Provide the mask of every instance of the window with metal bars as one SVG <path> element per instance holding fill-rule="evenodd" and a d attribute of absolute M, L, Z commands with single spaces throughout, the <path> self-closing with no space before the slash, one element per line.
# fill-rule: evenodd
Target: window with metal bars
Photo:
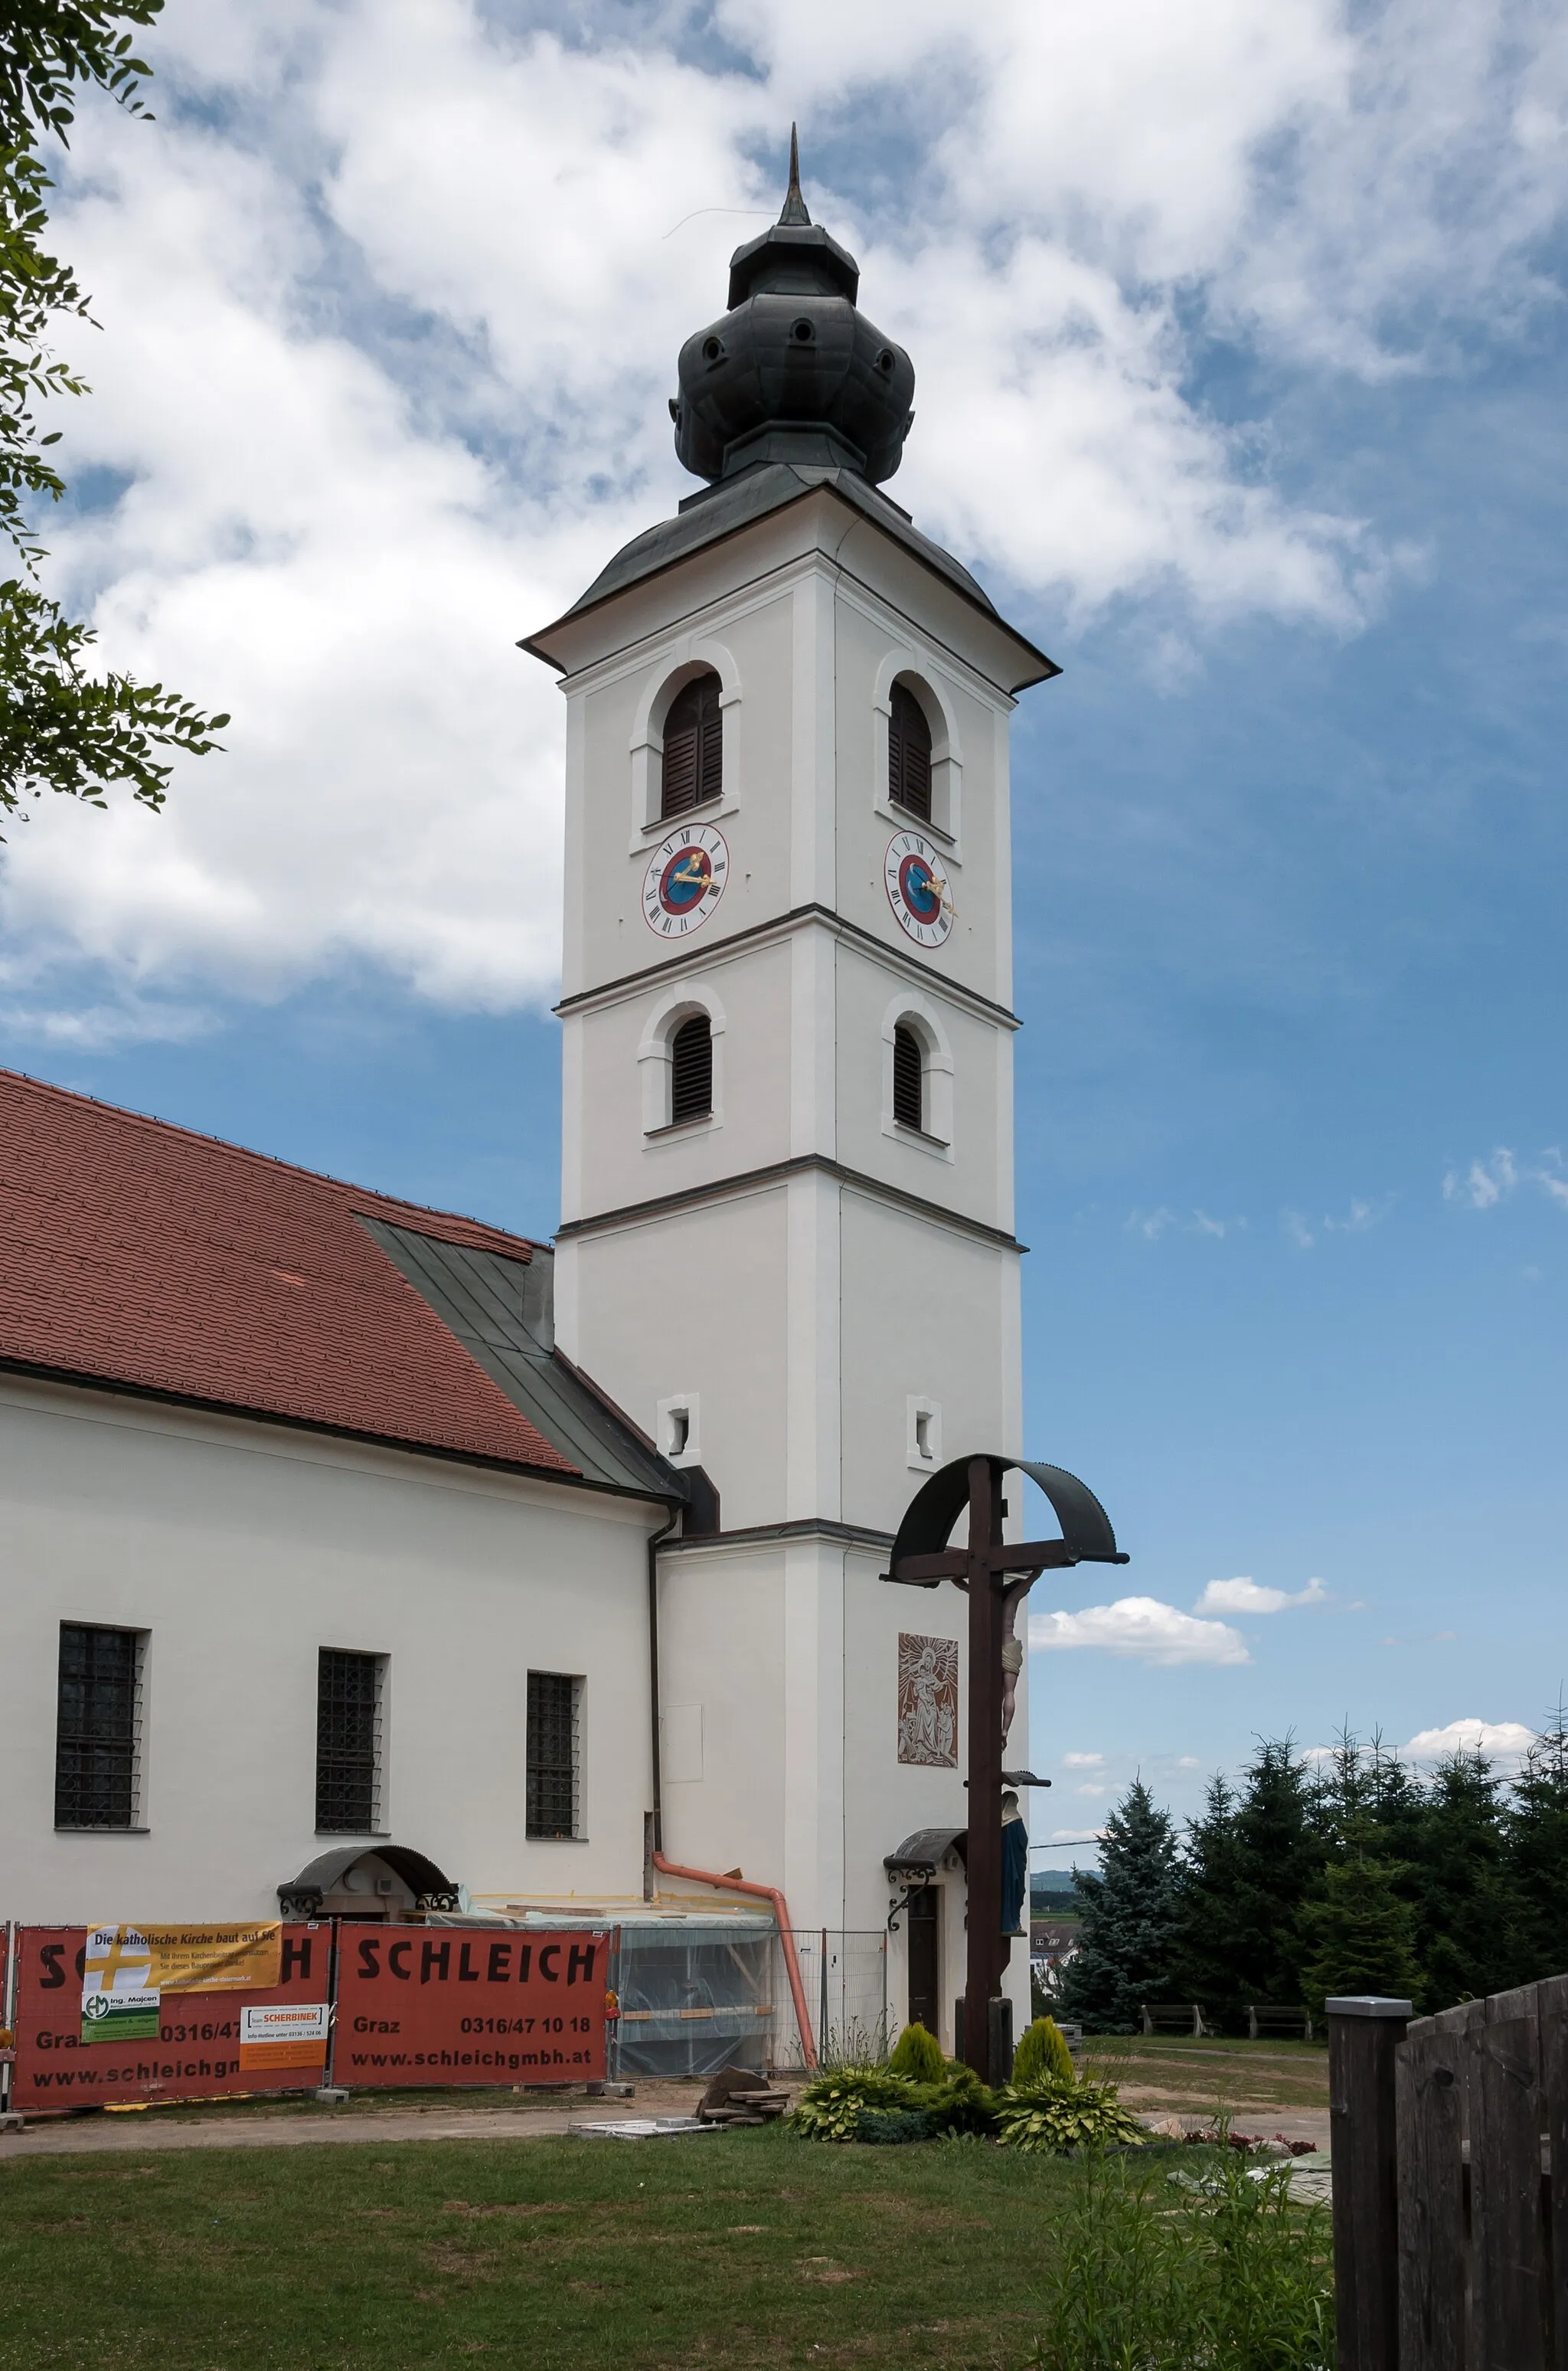
<path fill-rule="evenodd" d="M 661 818 L 675 817 L 721 795 L 722 785 L 722 714 L 720 703 L 721 686 L 718 674 L 709 671 L 690 680 L 675 697 L 664 722 Z"/>
<path fill-rule="evenodd" d="M 316 1825 L 318 1832 L 367 1834 L 380 1831 L 385 1658 L 375 1654 L 321 1648 L 318 1657 L 316 1801 Z"/>
<path fill-rule="evenodd" d="M 526 1777 L 525 1835 L 536 1840 L 571 1839 L 579 1834 L 579 1718 L 582 1681 L 574 1676 L 530 1671 L 527 1677 Z"/>
<path fill-rule="evenodd" d="M 713 1058 L 710 1018 L 704 1013 L 691 1016 L 676 1028 L 671 1041 L 671 1125 L 711 1115 L 712 1106 Z"/>
<path fill-rule="evenodd" d="M 141 1711 L 140 1688 L 144 1633 L 64 1623 L 60 1630 L 54 1824 L 63 1829 L 131 1829 L 138 1823 Z"/>
<path fill-rule="evenodd" d="M 932 742 L 929 723 L 918 700 L 904 682 L 895 682 L 892 689 L 889 731 L 889 772 L 888 793 L 890 801 L 926 822 L 931 820 L 931 777 Z"/>
<path fill-rule="evenodd" d="M 895 1026 L 894 1039 L 893 1108 L 895 1122 L 923 1132 L 925 1127 L 924 1056 L 920 1041 L 913 1031 L 902 1024 Z"/>

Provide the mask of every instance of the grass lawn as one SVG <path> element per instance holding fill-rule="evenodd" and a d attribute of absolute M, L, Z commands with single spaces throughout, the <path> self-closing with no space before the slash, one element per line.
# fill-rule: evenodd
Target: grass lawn
<path fill-rule="evenodd" d="M 1079 2177 L 1072 2164 L 976 2145 L 822 2146 L 767 2129 L 640 2144 L 569 2138 L 63 2156 L 0 2165 L 0 2364 L 7 2371 L 146 2365 L 161 2371 L 386 2371 L 483 2359 L 545 2371 L 560 2366 L 882 2365 L 975 2371 L 1022 2364 L 1040 2323 L 1040 2274 L 1050 2250 L 1053 2209 Z"/>

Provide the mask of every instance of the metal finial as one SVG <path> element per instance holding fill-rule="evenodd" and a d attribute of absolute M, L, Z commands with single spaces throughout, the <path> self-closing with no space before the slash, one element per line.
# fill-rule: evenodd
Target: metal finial
<path fill-rule="evenodd" d="M 810 226 L 811 217 L 803 201 L 800 181 L 797 126 L 791 124 L 790 175 L 789 185 L 783 210 L 778 219 L 780 225 Z"/>

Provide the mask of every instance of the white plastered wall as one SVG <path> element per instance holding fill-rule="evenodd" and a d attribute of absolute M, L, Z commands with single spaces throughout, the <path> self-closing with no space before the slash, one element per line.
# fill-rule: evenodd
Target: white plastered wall
<path fill-rule="evenodd" d="M 0 1382 L 0 1506 L 6 1651 L 0 1659 L 0 1914 L 29 1920 L 206 1919 L 276 1915 L 276 1889 L 340 1839 L 315 1832 L 317 1653 L 323 1645 L 386 1655 L 384 1820 L 393 1840 L 423 1852 L 478 1897 L 640 1896 L 644 1812 L 651 1801 L 645 1542 L 663 1509 L 295 1430 L 14 1380 Z M 144 1833 L 54 1831 L 55 1676 L 63 1620 L 145 1630 Z M 526 1676 L 530 1668 L 582 1675 L 582 1839 L 533 1844 L 525 1835 Z"/>

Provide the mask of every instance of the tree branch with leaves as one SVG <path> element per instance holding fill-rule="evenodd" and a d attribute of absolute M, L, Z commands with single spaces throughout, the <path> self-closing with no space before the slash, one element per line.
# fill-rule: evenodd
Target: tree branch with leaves
<path fill-rule="evenodd" d="M 88 304 L 70 266 L 44 250 L 49 180 L 38 146 L 45 136 L 66 140 L 78 87 L 99 87 L 133 113 L 146 116 L 141 90 L 151 71 L 134 51 L 133 28 L 146 28 L 159 16 L 164 0 L 0 0 L 0 531 L 17 554 L 17 571 L 0 583 L 0 810 L 14 813 L 49 791 L 103 807 L 109 789 L 121 785 L 155 812 L 164 804 L 176 757 L 208 755 L 229 717 L 204 713 L 175 691 L 111 671 L 93 676 L 86 656 L 97 636 L 45 593 L 38 577 L 46 549 L 38 539 L 31 511 L 40 501 L 59 502 L 67 489 L 49 455 L 62 432 L 41 433 L 35 407 L 43 400 L 86 393 L 86 384 L 52 349 L 50 330 L 62 318 L 92 323 Z"/>

